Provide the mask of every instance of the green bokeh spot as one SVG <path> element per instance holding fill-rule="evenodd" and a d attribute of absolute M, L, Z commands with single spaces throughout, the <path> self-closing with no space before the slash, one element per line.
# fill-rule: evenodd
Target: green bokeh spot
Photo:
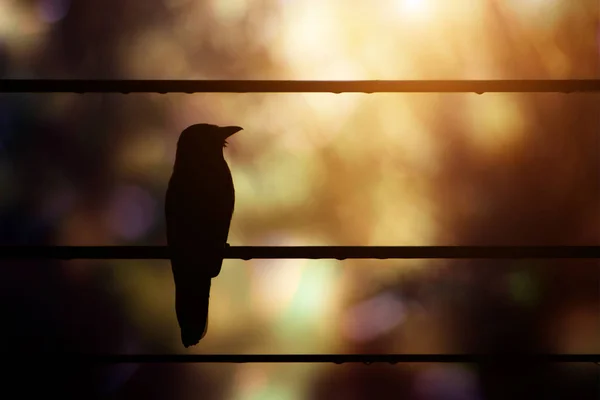
<path fill-rule="evenodd" d="M 249 400 L 295 400 L 298 398 L 294 394 L 292 390 L 288 387 L 276 384 L 272 384 L 267 386 L 262 390 L 256 392 L 250 396 L 245 399 Z"/>
<path fill-rule="evenodd" d="M 511 298 L 516 302 L 529 307 L 536 305 L 539 302 L 540 290 L 538 282 L 533 273 L 525 270 L 514 272 L 509 276 L 509 290 Z"/>

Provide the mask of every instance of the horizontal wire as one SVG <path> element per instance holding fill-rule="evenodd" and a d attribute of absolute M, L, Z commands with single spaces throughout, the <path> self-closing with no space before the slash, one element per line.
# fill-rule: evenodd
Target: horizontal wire
<path fill-rule="evenodd" d="M 561 93 L 584 92 L 600 92 L 600 79 L 546 80 L 354 80 L 350 81 L 332 80 L 96 80 L 64 79 L 1 79 L 0 84 L 0 93 L 50 93 L 54 92 L 71 93 L 238 93 L 304 93 L 315 92 L 342 93 L 346 92 L 361 93 L 392 92 L 433 93 L 445 93 L 528 92 L 556 92 Z"/>
<path fill-rule="evenodd" d="M 224 259 L 254 259 L 421 259 L 526 259 L 583 258 L 587 259 L 600 258 L 600 246 L 299 246 L 295 247 L 277 246 L 232 246 L 224 250 Z M 59 259 L 63 260 L 80 259 L 170 259 L 170 252 L 168 246 L 0 246 L 0 259 Z"/>
<path fill-rule="evenodd" d="M 334 363 L 338 364 L 347 363 L 363 363 L 367 364 L 376 363 L 497 363 L 600 363 L 600 354 L 527 354 L 513 353 L 485 354 L 238 354 L 234 355 L 224 354 L 92 354 L 70 353 L 2 353 L 4 361 L 12 360 L 32 362 L 76 362 L 99 363 Z"/>

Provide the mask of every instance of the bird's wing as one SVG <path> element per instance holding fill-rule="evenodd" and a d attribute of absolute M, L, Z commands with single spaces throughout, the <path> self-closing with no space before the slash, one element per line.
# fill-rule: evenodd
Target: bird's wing
<path fill-rule="evenodd" d="M 217 190 L 220 188 L 210 188 L 206 190 L 197 189 L 191 190 L 174 188 L 170 187 L 166 200 L 167 239 L 170 245 L 183 245 L 192 242 L 197 245 L 202 244 L 217 243 L 224 244 L 227 240 L 233 209 L 232 200 L 222 194 L 224 190 Z"/>

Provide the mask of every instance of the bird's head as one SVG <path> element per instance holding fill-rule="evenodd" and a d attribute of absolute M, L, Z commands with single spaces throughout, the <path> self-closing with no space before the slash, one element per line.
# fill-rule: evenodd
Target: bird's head
<path fill-rule="evenodd" d="M 199 152 L 210 152 L 219 151 L 227 145 L 227 138 L 239 131 L 243 129 L 243 128 L 236 126 L 227 126 L 221 127 L 216 125 L 201 123 L 203 124 L 194 124 L 185 129 L 181 134 L 178 141 L 178 151 L 183 150 L 188 150 L 197 154 Z"/>

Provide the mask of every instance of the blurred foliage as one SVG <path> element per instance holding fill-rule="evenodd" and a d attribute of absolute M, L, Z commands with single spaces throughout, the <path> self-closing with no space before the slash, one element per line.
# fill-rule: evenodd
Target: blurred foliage
<path fill-rule="evenodd" d="M 0 95 L 0 243 L 62 245 L 164 245 L 163 198 L 179 131 L 196 121 L 244 126 L 225 151 L 236 183 L 237 201 L 229 242 L 233 245 L 600 245 L 600 95 L 596 94 L 197 94 L 193 95 L 7 94 Z M 0 3 L 0 74 L 5 78 L 273 79 L 539 79 L 600 78 L 600 6 L 597 1 L 383 0 L 375 3 L 343 0 L 128 1 L 6 0 Z M 600 280 L 596 260 L 543 260 L 538 262 L 395 260 L 229 260 L 213 285 L 209 334 L 192 352 L 221 353 L 332 353 L 512 351 L 600 352 Z M 24 366 L 36 383 L 25 387 L 52 389 L 84 398 L 109 390 L 117 398 L 184 398 L 203 392 L 204 398 L 267 399 L 335 398 L 354 399 L 389 393 L 409 399 L 597 398 L 597 368 L 590 366 L 495 367 L 416 365 L 376 366 L 348 365 L 183 365 L 135 365 L 102 371 L 54 366 L 37 376 Z M 169 263 L 159 261 L 83 261 L 3 264 L 1 286 L 6 327 L 1 343 L 8 349 L 58 349 L 124 352 L 180 352 Z"/>

